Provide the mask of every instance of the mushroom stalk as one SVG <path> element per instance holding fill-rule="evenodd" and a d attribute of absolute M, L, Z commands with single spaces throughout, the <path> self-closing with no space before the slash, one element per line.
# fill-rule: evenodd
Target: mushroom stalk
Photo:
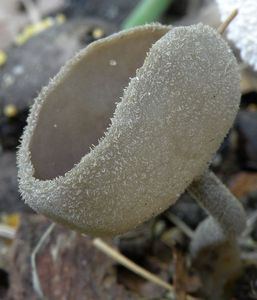
<path fill-rule="evenodd" d="M 226 235 L 220 226 L 212 217 L 207 217 L 197 228 L 191 243 L 190 248 L 192 263 L 192 267 L 196 273 L 200 276 L 203 288 L 199 290 L 204 299 L 214 300 L 221 299 L 230 299 L 230 287 L 240 273 L 242 268 L 242 264 L 240 258 L 240 250 L 235 236 L 226 237 Z"/>
<path fill-rule="evenodd" d="M 200 177 L 193 182 L 187 189 L 187 190 L 192 197 L 199 202 L 199 203 L 220 225 L 225 235 L 229 236 L 233 236 L 238 235 L 244 230 L 246 222 L 245 214 L 242 206 L 239 202 L 224 185 L 216 176 L 214 173 L 208 170 Z"/>

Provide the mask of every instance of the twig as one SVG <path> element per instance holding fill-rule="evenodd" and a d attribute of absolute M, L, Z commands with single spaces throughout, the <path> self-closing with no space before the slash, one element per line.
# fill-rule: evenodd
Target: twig
<path fill-rule="evenodd" d="M 13 238 L 14 240 L 15 233 L 16 231 L 17 230 L 12 227 L 7 225 L 0 225 L 0 237 L 1 237 L 12 240 Z"/>
<path fill-rule="evenodd" d="M 133 272 L 146 279 L 172 292 L 174 292 L 174 290 L 173 286 L 166 282 L 162 280 L 162 279 L 146 270 L 135 263 L 104 242 L 104 241 L 99 238 L 95 238 L 93 241 L 93 245 L 98 249 L 119 263 Z"/>
<path fill-rule="evenodd" d="M 39 241 L 36 246 L 32 252 L 31 257 L 32 278 L 33 287 L 40 299 L 45 299 L 41 286 L 39 278 L 37 271 L 36 262 L 36 256 L 39 251 L 42 247 L 44 243 L 49 236 L 56 225 L 55 223 L 52 223 L 47 229 L 41 237 Z"/>
<path fill-rule="evenodd" d="M 257 257 L 257 252 L 255 251 L 253 252 L 242 252 L 240 256 L 243 261 L 247 264 L 250 264 L 252 261 L 254 265 L 256 265 Z"/>
<path fill-rule="evenodd" d="M 238 13 L 238 9 L 233 10 L 232 12 L 222 24 L 218 27 L 217 31 L 221 34 L 223 34 L 226 29 L 234 18 L 236 17 Z"/>
<path fill-rule="evenodd" d="M 193 238 L 194 234 L 194 233 L 188 225 L 175 215 L 172 213 L 167 213 L 166 215 L 168 219 L 178 227 L 185 235 L 191 239 Z"/>
<path fill-rule="evenodd" d="M 242 237 L 245 237 L 249 235 L 253 228 L 255 223 L 256 223 L 257 219 L 257 211 L 256 211 L 250 215 L 247 220 L 246 227 L 245 231 L 242 233 Z"/>
<path fill-rule="evenodd" d="M 186 292 L 184 287 L 185 285 L 187 275 L 185 267 L 185 259 L 181 252 L 176 247 L 173 247 L 174 270 L 174 281 L 173 279 L 176 297 L 176 300 L 186 300 Z"/>

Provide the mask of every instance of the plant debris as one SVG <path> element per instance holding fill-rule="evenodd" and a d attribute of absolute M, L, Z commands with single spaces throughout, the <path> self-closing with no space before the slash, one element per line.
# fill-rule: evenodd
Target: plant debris
<path fill-rule="evenodd" d="M 118 237 L 104 241 L 114 250 L 120 253 L 140 267 L 150 272 L 175 289 L 170 291 L 136 274 L 96 248 L 91 238 L 56 225 L 40 246 L 34 260 L 36 268 L 32 268 L 33 253 L 51 223 L 44 217 L 35 214 L 22 202 L 18 191 L 15 153 L 24 127 L 30 106 L 40 90 L 55 75 L 66 60 L 76 52 L 90 43 L 119 30 L 122 23 L 136 6 L 140 0 L 127 1 L 123 0 L 35 0 L 30 1 L 12 0 L 1 0 L 0 25 L 0 298 L 4 300 L 38 300 L 40 294 L 34 279 L 38 278 L 39 285 L 45 298 L 50 300 L 107 300 L 121 299 L 126 300 L 200 300 L 208 291 L 204 282 L 210 282 L 217 257 L 216 251 L 208 251 L 204 257 L 193 263 L 190 253 L 190 246 L 198 226 L 206 217 L 206 212 L 185 192 L 179 199 L 175 205 L 138 228 Z M 257 300 L 257 73 L 250 67 L 240 62 L 242 95 L 240 109 L 234 125 L 210 164 L 212 169 L 244 206 L 247 214 L 247 227 L 238 239 L 242 266 L 241 273 L 231 277 L 224 285 L 228 300 Z M 174 0 L 160 21 L 166 24 L 175 24 L 184 25 L 202 22 L 216 28 L 221 23 L 216 1 L 206 0 Z M 196 272 L 197 268 L 205 270 L 205 280 Z M 238 52 L 233 49 L 234 53 L 240 60 Z M 217 288 L 215 280 L 211 283 Z"/>

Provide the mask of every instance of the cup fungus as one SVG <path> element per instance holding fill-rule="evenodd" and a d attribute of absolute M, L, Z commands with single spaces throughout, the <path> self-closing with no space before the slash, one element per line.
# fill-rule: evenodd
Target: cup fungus
<path fill-rule="evenodd" d="M 35 210 L 48 216 L 56 221 L 83 232 L 100 236 L 113 235 L 125 232 L 169 207 L 188 186 L 191 182 L 202 174 L 231 126 L 237 112 L 240 99 L 239 74 L 236 60 L 227 44 L 215 30 L 201 24 L 185 27 L 172 28 L 156 24 L 152 24 L 123 31 L 93 43 L 68 62 L 37 98 L 31 110 L 18 154 L 19 178 L 20 191 L 26 202 Z M 238 221 L 231 216 L 239 207 L 229 193 L 225 193 L 222 225 L 229 225 L 229 229 L 236 227 Z M 243 211 L 239 208 L 240 225 L 236 230 L 236 234 L 242 230 L 244 219 Z M 215 204 L 203 203 L 215 215 Z"/>

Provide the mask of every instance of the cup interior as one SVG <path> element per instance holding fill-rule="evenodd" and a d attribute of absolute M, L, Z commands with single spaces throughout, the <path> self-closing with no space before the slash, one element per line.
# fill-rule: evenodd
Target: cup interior
<path fill-rule="evenodd" d="M 77 164 L 90 151 L 90 147 L 97 144 L 109 125 L 116 107 L 115 103 L 119 102 L 125 88 L 128 84 L 130 78 L 135 76 L 136 70 L 143 65 L 146 54 L 153 43 L 167 32 L 164 28 L 155 29 L 147 27 L 143 30 L 136 30 L 132 33 L 120 35 L 113 39 L 106 39 L 101 43 L 99 43 L 86 52 L 81 57 L 64 75 L 55 87 L 48 92 L 41 107 L 34 132 L 30 144 L 31 159 L 34 169 L 34 177 L 43 180 L 48 180 L 63 175 Z"/>

